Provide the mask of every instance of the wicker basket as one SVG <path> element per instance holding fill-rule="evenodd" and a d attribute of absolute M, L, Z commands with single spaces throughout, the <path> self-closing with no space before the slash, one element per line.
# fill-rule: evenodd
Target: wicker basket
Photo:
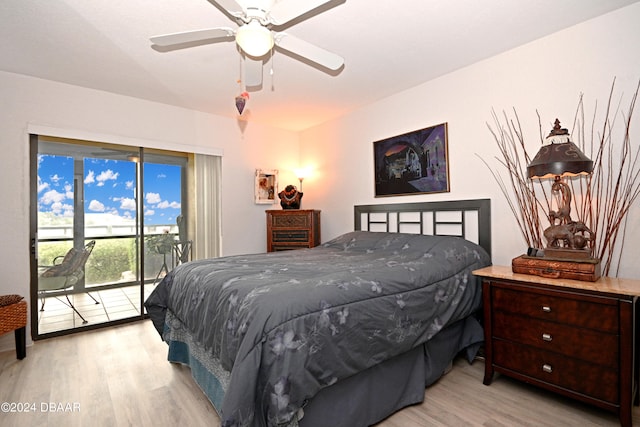
<path fill-rule="evenodd" d="M 27 322 L 27 302 L 23 299 L 22 301 L 12 304 L 0 307 L 0 335 L 26 326 Z"/>

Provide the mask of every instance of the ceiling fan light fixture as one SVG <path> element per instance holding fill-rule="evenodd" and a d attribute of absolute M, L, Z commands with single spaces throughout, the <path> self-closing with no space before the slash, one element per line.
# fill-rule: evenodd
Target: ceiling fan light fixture
<path fill-rule="evenodd" d="M 270 30 L 263 26 L 257 20 L 253 20 L 238 29 L 236 33 L 236 42 L 245 53 L 253 57 L 261 57 L 268 53 L 272 48 L 274 44 L 274 40 Z"/>

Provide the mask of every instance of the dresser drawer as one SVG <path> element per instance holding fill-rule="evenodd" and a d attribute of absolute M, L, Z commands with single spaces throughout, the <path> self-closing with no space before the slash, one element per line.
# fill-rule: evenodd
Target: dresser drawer
<path fill-rule="evenodd" d="M 612 298 L 584 296 L 573 294 L 568 295 L 562 292 L 546 290 L 539 292 L 533 291 L 527 286 L 509 285 L 504 286 L 492 286 L 492 304 L 494 310 L 517 314 L 566 324 L 616 334 L 619 329 L 618 321 L 619 317 L 617 300 Z"/>
<path fill-rule="evenodd" d="M 272 244 L 271 250 L 272 252 L 283 251 L 296 250 L 308 248 L 308 245 L 302 244 L 287 243 L 289 242 L 280 244 L 276 243 Z"/>
<path fill-rule="evenodd" d="M 278 215 L 272 215 L 272 222 L 271 226 L 274 228 L 311 228 L 311 216 L 308 214 L 302 213 L 300 214 Z"/>
<path fill-rule="evenodd" d="M 493 343 L 495 353 L 493 362 L 496 367 L 501 367 L 546 383 L 609 402 L 614 403 L 619 402 L 619 382 L 617 370 L 571 358 L 555 353 L 543 351 L 527 346 L 511 342 L 495 339 Z"/>
<path fill-rule="evenodd" d="M 503 312 L 495 311 L 493 317 L 493 337 L 513 341 L 547 351 L 559 353 L 566 356 L 601 365 L 616 368 L 619 360 L 618 335 L 564 325 L 558 323 L 518 316 Z"/>
<path fill-rule="evenodd" d="M 309 239 L 309 230 L 273 230 L 272 235 L 272 239 L 274 243 L 289 242 L 307 242 Z"/>

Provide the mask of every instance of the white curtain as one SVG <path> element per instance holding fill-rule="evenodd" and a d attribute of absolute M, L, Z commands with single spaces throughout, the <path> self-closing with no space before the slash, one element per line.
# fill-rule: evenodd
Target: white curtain
<path fill-rule="evenodd" d="M 193 238 L 193 259 L 202 259 L 220 257 L 222 244 L 221 239 L 222 232 L 221 227 L 221 178 L 222 158 L 218 156 L 195 154 L 194 161 L 195 210 L 195 230 Z"/>

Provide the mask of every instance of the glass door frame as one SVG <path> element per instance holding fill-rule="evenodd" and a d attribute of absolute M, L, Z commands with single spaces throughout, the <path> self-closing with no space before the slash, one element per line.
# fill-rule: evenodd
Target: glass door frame
<path fill-rule="evenodd" d="M 140 294 L 140 305 L 138 309 L 139 315 L 93 324 L 89 323 L 78 327 L 43 333 L 39 331 L 38 259 L 38 179 L 38 165 L 39 143 L 42 137 L 48 141 L 48 137 L 30 134 L 29 138 L 30 148 L 30 223 L 30 265 L 31 327 L 32 338 L 35 340 L 64 335 L 82 330 L 89 330 L 142 320 L 147 316 L 143 305 L 145 296 L 145 285 L 150 282 L 145 276 L 145 250 L 144 185 L 144 177 L 145 149 L 141 147 L 132 147 L 113 144 L 107 144 L 122 150 L 137 150 L 136 169 L 136 218 L 135 225 L 136 251 L 136 272 L 135 286 L 139 286 Z M 178 162 L 181 166 L 181 214 L 186 217 L 188 208 L 186 203 L 188 188 L 186 180 L 188 160 Z M 159 150 L 147 149 L 150 154 L 150 160 L 155 158 L 157 153 L 166 158 L 181 157 L 189 157 L 182 153 L 177 155 Z M 77 227 L 83 226 L 74 219 L 74 246 L 79 245 L 75 240 L 82 239 L 84 244 L 84 228 L 78 233 Z M 83 176 L 79 179 L 74 175 L 74 193 L 78 191 L 84 191 L 84 185 Z M 84 206 L 83 197 L 74 197 L 74 210 L 81 209 L 84 213 Z M 86 147 L 92 147 L 94 143 L 86 141 L 69 140 L 81 146 Z M 55 140 L 64 140 L 64 138 L 51 138 Z M 82 160 L 75 158 L 74 163 Z"/>

